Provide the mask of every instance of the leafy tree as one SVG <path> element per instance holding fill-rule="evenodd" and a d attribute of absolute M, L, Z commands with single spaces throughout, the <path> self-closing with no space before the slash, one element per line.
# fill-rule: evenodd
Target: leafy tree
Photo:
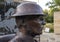
<path fill-rule="evenodd" d="M 55 4 L 58 6 L 60 6 L 60 0 L 54 0 Z"/>
<path fill-rule="evenodd" d="M 50 2 L 46 3 L 47 7 L 48 5 L 49 7 L 53 12 L 56 11 L 60 11 L 60 0 L 52 0 L 52 2 Z"/>
<path fill-rule="evenodd" d="M 52 0 L 52 2 L 49 2 L 45 4 L 51 9 L 47 12 L 48 14 L 48 15 L 46 19 L 47 22 L 49 23 L 53 23 L 53 15 L 55 11 L 60 11 L 60 0 Z M 46 13 L 46 11 L 43 12 Z"/>
<path fill-rule="evenodd" d="M 46 22 L 49 23 L 53 23 L 53 15 L 52 10 L 49 10 L 45 9 L 44 12 L 45 15 L 46 13 L 47 17 L 45 19 Z"/>

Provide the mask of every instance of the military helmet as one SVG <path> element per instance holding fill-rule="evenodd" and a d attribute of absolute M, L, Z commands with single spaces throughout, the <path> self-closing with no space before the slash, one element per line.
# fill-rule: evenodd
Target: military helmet
<path fill-rule="evenodd" d="M 15 16 L 13 17 L 18 16 L 19 16 L 32 15 L 44 15 L 42 8 L 36 3 L 34 2 L 24 2 L 20 4 L 19 4 L 16 9 L 16 13 L 11 16 Z"/>

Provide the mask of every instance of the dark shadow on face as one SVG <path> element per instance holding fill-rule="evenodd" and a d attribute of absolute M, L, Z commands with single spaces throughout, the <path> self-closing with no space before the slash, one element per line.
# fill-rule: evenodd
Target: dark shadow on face
<path fill-rule="evenodd" d="M 18 27 L 21 25 L 25 24 L 25 28 L 27 31 L 29 35 L 38 35 L 42 34 L 42 29 L 43 29 L 42 25 L 44 24 L 41 23 L 45 23 L 41 21 L 44 21 L 43 16 L 23 16 L 21 17 L 16 17 L 16 22 Z"/>
<path fill-rule="evenodd" d="M 41 24 L 32 20 L 30 21 L 29 21 L 27 26 L 29 27 L 27 28 L 30 28 L 32 32 L 32 34 L 37 35 L 41 34 L 42 33 L 42 29 L 43 29 L 41 26 Z"/>

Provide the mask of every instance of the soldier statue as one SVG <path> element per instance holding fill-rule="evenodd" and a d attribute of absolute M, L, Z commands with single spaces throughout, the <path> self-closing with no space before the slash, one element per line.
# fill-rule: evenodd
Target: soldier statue
<path fill-rule="evenodd" d="M 16 22 L 19 32 L 10 42 L 35 42 L 37 41 L 33 38 L 37 35 L 43 34 L 42 33 L 43 25 L 45 24 L 44 19 L 45 14 L 44 16 L 43 11 L 42 9 L 37 3 L 33 2 L 23 2 L 25 3 L 21 3 L 21 4 L 17 6 L 16 11 L 16 13 L 11 16 L 14 17 L 16 21 Z"/>
<path fill-rule="evenodd" d="M 21 4 L 17 6 L 16 11 L 12 16 L 14 18 L 15 18 L 18 29 L 19 32 L 18 32 L 14 38 L 9 41 L 10 42 L 38 42 L 33 38 L 37 35 L 41 35 L 42 34 L 42 30 L 45 24 L 44 16 L 45 18 L 45 16 L 42 9 L 37 3 L 33 2 L 22 2 Z"/>

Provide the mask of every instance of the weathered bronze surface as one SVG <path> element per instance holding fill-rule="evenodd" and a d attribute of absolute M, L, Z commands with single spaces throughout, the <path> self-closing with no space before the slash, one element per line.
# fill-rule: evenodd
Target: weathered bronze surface
<path fill-rule="evenodd" d="M 33 38 L 37 35 L 43 34 L 42 33 L 43 25 L 45 24 L 44 17 L 43 19 L 44 15 L 42 9 L 37 3 L 33 2 L 23 2 L 25 3 L 21 3 L 21 4 L 17 6 L 16 13 L 11 16 L 15 17 L 17 26 L 19 31 L 19 33 L 18 31 L 16 35 L 13 39 L 7 40 L 6 38 L 6 41 L 13 42 L 36 42 L 38 41 Z"/>

